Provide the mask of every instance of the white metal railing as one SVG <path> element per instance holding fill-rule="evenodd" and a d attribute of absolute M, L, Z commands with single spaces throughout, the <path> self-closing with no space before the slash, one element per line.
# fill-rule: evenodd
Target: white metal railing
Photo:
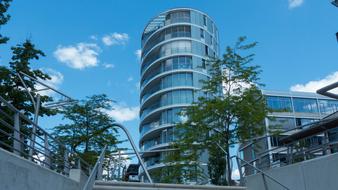
<path fill-rule="evenodd" d="M 107 148 L 107 145 L 105 145 L 101 152 L 101 153 L 97 161 L 90 174 L 88 179 L 87 179 L 86 183 L 83 188 L 83 190 L 90 190 L 92 189 L 95 182 L 95 180 L 101 180 L 102 178 L 102 172 L 103 162 L 105 157 L 105 153 Z"/>
<path fill-rule="evenodd" d="M 39 126 L 16 108 L 0 96 L 0 147 L 5 150 L 12 152 L 17 155 L 26 159 L 30 160 L 35 163 L 42 166 L 67 176 L 69 175 L 69 171 L 74 168 L 81 169 L 88 174 L 90 165 L 82 159 L 77 152 L 71 150 Z M 35 130 L 31 129 L 35 128 Z"/>

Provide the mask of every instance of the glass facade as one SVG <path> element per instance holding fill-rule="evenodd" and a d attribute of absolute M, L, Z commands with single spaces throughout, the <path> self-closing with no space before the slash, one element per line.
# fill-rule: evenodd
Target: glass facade
<path fill-rule="evenodd" d="M 208 76 L 207 67 L 205 63 L 208 58 L 218 56 L 218 37 L 217 30 L 212 20 L 205 14 L 192 9 L 182 8 L 177 9 L 173 9 L 161 14 L 149 22 L 142 35 L 141 82 L 140 102 L 141 106 L 140 111 L 140 123 L 139 130 L 141 134 L 140 147 L 143 151 L 165 146 L 174 139 L 175 124 L 183 120 L 179 113 L 184 107 L 188 106 L 196 100 L 202 93 L 198 91 L 202 85 L 202 80 L 207 80 Z M 148 166 L 161 163 L 161 154 L 144 154 L 143 158 Z"/>
<path fill-rule="evenodd" d="M 319 113 L 317 101 L 316 99 L 304 98 L 294 98 L 293 100 L 294 104 L 294 108 L 295 112 L 304 113 Z"/>
<path fill-rule="evenodd" d="M 273 112 L 291 112 L 293 111 L 291 102 L 291 98 L 289 97 L 270 96 L 269 96 L 266 97 L 267 101 L 267 105 L 269 109 Z"/>
<path fill-rule="evenodd" d="M 287 159 L 287 152 L 293 149 L 286 149 L 286 146 L 290 146 L 281 143 L 281 139 L 293 134 L 298 133 L 293 140 L 295 140 L 293 143 L 294 147 L 298 148 L 298 146 L 302 148 L 321 145 L 324 141 L 326 134 L 329 141 L 335 141 L 338 136 L 338 129 L 336 128 L 327 131 L 325 135 L 321 134 L 306 137 L 300 141 L 296 140 L 303 135 L 307 135 L 311 133 L 309 128 L 314 127 L 313 123 L 318 121 L 338 111 L 338 101 L 315 93 L 299 92 L 288 92 L 268 91 L 262 90 L 262 92 L 265 97 L 269 112 L 265 120 L 265 133 L 262 138 L 258 138 L 252 145 L 246 144 L 240 146 L 245 147 L 240 154 L 245 161 L 251 161 L 256 159 L 260 160 L 256 166 L 261 169 L 272 168 L 278 166 L 283 166 L 289 162 Z M 255 172 L 249 168 L 245 168 L 249 175 Z M 332 149 L 330 150 L 336 152 L 338 150 Z M 310 155 L 315 157 L 317 153 Z M 265 156 L 261 158 L 257 158 L 261 155 Z M 302 130 L 304 131 L 298 134 Z M 266 159 L 266 161 L 260 161 Z"/>
<path fill-rule="evenodd" d="M 284 95 L 287 93 L 273 93 L 269 92 L 265 94 L 266 102 L 270 112 L 267 121 L 266 125 L 268 129 L 273 130 L 289 131 L 295 128 L 305 128 L 309 127 L 311 123 L 318 121 L 322 118 L 328 115 L 338 111 L 338 101 L 330 99 L 324 99 L 320 96 L 316 94 L 310 93 L 303 93 L 299 94 L 295 93 L 291 93 L 288 95 Z M 276 137 L 271 137 L 270 142 L 271 142 L 271 146 L 275 146 L 277 144 Z"/>

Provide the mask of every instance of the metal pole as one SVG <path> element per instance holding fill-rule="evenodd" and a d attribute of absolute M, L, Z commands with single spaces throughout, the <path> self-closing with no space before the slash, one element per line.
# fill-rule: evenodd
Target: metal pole
<path fill-rule="evenodd" d="M 33 80 L 42 85 L 54 91 L 67 98 L 71 100 L 72 100 L 72 98 L 59 91 L 52 87 L 36 79 L 21 71 L 20 70 L 20 74 L 21 74 L 27 77 L 32 80 Z"/>
<path fill-rule="evenodd" d="M 68 155 L 68 151 L 65 147 L 64 158 L 64 174 L 67 175 L 69 174 L 69 166 Z"/>
<path fill-rule="evenodd" d="M 32 131 L 30 144 L 29 159 L 32 160 L 33 153 L 35 144 L 35 139 L 36 127 L 38 123 L 38 118 L 40 106 L 40 96 L 38 93 L 36 99 L 36 104 L 34 116 L 34 121 L 33 119 L 34 124 L 32 128 Z"/>
<path fill-rule="evenodd" d="M 13 132 L 13 137 L 14 137 L 13 141 L 13 145 L 14 151 L 13 149 L 14 154 L 19 155 L 20 155 L 21 149 L 21 145 L 20 140 L 21 142 L 20 135 L 20 121 L 19 112 L 16 112 L 14 115 L 14 128 L 15 130 Z"/>
<path fill-rule="evenodd" d="M 240 162 L 238 158 L 236 156 L 236 160 L 239 172 L 240 176 L 240 185 L 244 186 L 242 185 L 244 185 L 244 180 L 242 171 L 242 167 Z"/>
<path fill-rule="evenodd" d="M 100 159 L 97 171 L 97 180 L 102 180 L 103 166 L 103 160 L 104 156 L 101 158 Z"/>
<path fill-rule="evenodd" d="M 121 168 L 122 164 L 120 150 L 117 152 L 119 153 L 118 156 L 118 179 L 119 179 L 123 178 L 121 176 Z"/>
<path fill-rule="evenodd" d="M 153 182 L 147 170 L 146 169 L 145 165 L 138 151 L 137 152 L 137 148 L 133 141 L 129 132 L 124 126 L 118 123 L 114 123 L 114 126 L 116 126 L 120 128 L 126 133 L 127 137 L 131 144 L 133 149 L 134 150 L 139 161 L 150 183 L 154 183 Z"/>
<path fill-rule="evenodd" d="M 45 158 L 44 163 L 45 161 L 45 167 L 50 168 L 50 154 L 48 140 L 48 136 L 45 132 L 44 134 L 44 144 L 45 154 Z"/>

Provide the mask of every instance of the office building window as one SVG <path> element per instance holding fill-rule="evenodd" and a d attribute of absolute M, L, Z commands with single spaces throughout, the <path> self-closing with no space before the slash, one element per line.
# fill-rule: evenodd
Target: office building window
<path fill-rule="evenodd" d="M 292 112 L 292 108 L 291 99 L 290 97 L 285 97 L 271 96 L 267 96 L 266 99 L 268 108 L 273 112 Z"/>
<path fill-rule="evenodd" d="M 272 117 L 274 118 L 269 118 L 268 121 L 270 130 L 271 129 L 276 129 L 289 130 L 294 128 L 295 127 L 295 123 L 294 118 L 278 117 Z"/>
<path fill-rule="evenodd" d="M 293 100 L 294 108 L 295 112 L 304 113 L 319 113 L 318 111 L 318 107 L 316 99 L 302 98 L 293 98 Z"/>
<path fill-rule="evenodd" d="M 320 110 L 322 114 L 331 114 L 337 111 L 338 111 L 338 101 L 336 100 L 320 100 L 318 101 Z"/>

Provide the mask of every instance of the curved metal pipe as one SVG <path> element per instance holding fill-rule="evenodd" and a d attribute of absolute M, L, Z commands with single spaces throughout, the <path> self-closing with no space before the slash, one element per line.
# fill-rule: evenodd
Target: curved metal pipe
<path fill-rule="evenodd" d="M 129 140 L 136 155 L 141 165 L 141 166 L 143 169 L 150 183 L 152 184 L 153 182 L 148 172 L 145 167 L 145 165 L 138 151 L 137 152 L 137 148 L 133 140 L 132 139 L 130 134 L 126 127 L 125 128 L 122 124 L 116 123 L 113 124 L 113 125 L 118 127 L 122 129 L 126 134 L 128 139 Z"/>

